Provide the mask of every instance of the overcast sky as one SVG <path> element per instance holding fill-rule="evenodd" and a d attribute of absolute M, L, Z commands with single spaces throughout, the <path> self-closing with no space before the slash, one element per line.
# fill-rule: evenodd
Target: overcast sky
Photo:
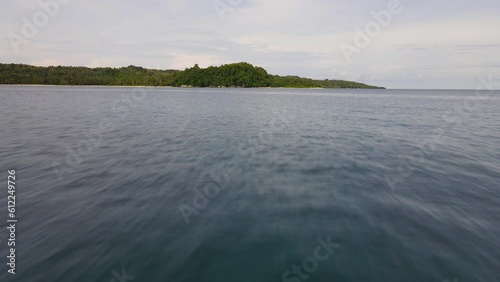
<path fill-rule="evenodd" d="M 478 84 L 478 77 L 492 75 L 500 78 L 500 2 L 496 0 L 400 0 L 402 12 L 392 13 L 390 22 L 369 38 L 370 42 L 350 55 L 349 61 L 340 46 L 356 46 L 355 37 L 358 29 L 365 30 L 367 24 L 375 22 L 372 12 L 387 11 L 390 0 L 169 0 L 69 0 L 50 15 L 47 23 L 43 26 L 43 9 L 38 5 L 39 0 L 4 0 L 0 15 L 0 32 L 3 36 L 0 47 L 0 63 L 23 63 L 37 65 L 76 65 L 94 67 L 136 65 L 151 68 L 183 69 L 198 63 L 201 67 L 244 61 L 263 67 L 271 73 L 280 75 L 293 74 L 306 77 L 354 80 L 390 88 L 459 88 L 474 89 Z M 38 15 L 39 30 L 31 39 L 23 36 L 23 16 L 34 25 L 33 15 Z M 18 53 L 13 49 L 12 41 L 18 45 Z"/>

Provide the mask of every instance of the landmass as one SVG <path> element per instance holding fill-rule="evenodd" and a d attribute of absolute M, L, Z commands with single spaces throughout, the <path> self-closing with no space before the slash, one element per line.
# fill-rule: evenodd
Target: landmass
<path fill-rule="evenodd" d="M 0 64 L 0 84 L 43 85 L 85 85 L 108 86 L 161 86 L 184 87 L 237 87 L 246 88 L 269 87 L 296 88 L 352 88 L 375 89 L 386 89 L 382 87 L 373 86 L 357 82 L 341 80 L 317 80 L 295 76 L 287 76 L 271 75 L 261 67 L 257 67 L 244 62 L 217 66 L 211 66 L 207 68 L 200 68 L 197 64 L 191 68 L 183 70 L 164 70 L 150 69 L 134 66 L 119 68 L 95 68 L 64 66 L 55 66 L 43 67 L 20 64 Z"/>

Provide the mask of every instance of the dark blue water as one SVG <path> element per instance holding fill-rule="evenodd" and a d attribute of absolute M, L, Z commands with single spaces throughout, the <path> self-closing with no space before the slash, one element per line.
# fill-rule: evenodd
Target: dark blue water
<path fill-rule="evenodd" d="M 0 88 L 0 162 L 2 185 L 0 192 L 0 281 L 184 281 L 292 281 L 500 281 L 500 92 L 371 90 L 193 89 L 64 87 L 4 87 Z M 7 274 L 7 169 L 17 169 L 17 215 L 16 276 Z"/>

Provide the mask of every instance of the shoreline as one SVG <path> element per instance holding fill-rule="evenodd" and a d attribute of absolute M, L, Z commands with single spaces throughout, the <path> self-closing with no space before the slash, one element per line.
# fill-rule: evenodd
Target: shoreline
<path fill-rule="evenodd" d="M 315 90 L 332 89 L 343 89 L 372 90 L 385 90 L 378 88 L 336 88 L 314 87 L 247 87 L 249 88 L 241 87 L 187 87 L 165 86 L 132 86 L 116 85 L 118 86 L 110 85 L 59 85 L 37 84 L 0 84 L 0 87 L 10 87 L 8 86 L 17 87 L 86 87 L 93 88 L 102 87 L 125 88 L 160 88 L 183 89 L 311 89 Z"/>
<path fill-rule="evenodd" d="M 55 86 L 131 87 L 149 87 L 214 88 L 286 88 L 323 89 L 327 88 L 344 89 L 381 89 L 385 88 L 354 81 L 348 81 L 340 79 L 316 79 L 294 75 L 277 75 L 269 74 L 264 68 L 245 62 L 218 65 L 205 68 L 200 68 L 197 63 L 193 67 L 182 70 L 169 70 L 149 69 L 132 65 L 120 68 L 97 68 L 66 66 L 53 66 L 43 67 L 21 64 L 0 64 L 0 72 L 2 76 L 0 84 L 16 85 Z"/>

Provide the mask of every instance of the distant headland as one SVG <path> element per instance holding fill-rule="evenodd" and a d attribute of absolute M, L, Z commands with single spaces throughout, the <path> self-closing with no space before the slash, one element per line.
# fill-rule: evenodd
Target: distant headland
<path fill-rule="evenodd" d="M 200 68 L 197 64 L 193 67 L 182 70 L 162 70 L 150 69 L 134 66 L 119 68 L 96 68 L 61 66 L 42 67 L 20 64 L 0 64 L 0 84 L 73 85 L 125 86 L 160 86 L 183 87 L 229 87 L 246 88 L 269 87 L 296 88 L 348 88 L 381 89 L 385 88 L 344 80 L 317 80 L 295 76 L 281 76 L 268 74 L 266 70 L 261 67 L 257 67 L 244 62 L 218 66 L 211 66 L 207 68 Z"/>

